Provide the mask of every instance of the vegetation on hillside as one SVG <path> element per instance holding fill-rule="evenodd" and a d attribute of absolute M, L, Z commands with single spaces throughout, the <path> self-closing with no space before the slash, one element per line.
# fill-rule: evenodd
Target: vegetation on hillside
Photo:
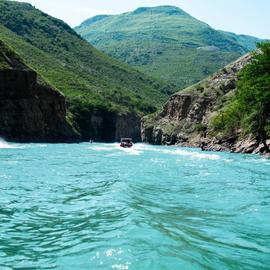
<path fill-rule="evenodd" d="M 12 68 L 12 66 L 9 60 L 9 57 L 13 54 L 11 50 L 0 40 L 0 70 L 7 70 Z"/>
<path fill-rule="evenodd" d="M 78 33 L 96 47 L 114 57 L 134 66 L 140 70 L 150 75 L 174 84 L 176 90 L 182 89 L 199 81 L 256 47 L 257 38 L 246 36 L 240 36 L 230 33 L 215 30 L 205 23 L 199 21 L 194 18 L 179 8 L 171 6 L 161 6 L 152 8 L 140 8 L 132 12 L 125 13 L 121 15 L 102 16 L 98 16 L 88 19 L 75 29 Z"/>
<path fill-rule="evenodd" d="M 87 42 L 83 39 L 65 23 L 46 14 L 36 9 L 29 4 L 10 1 L 0 0 L 0 38 L 17 52 L 27 65 L 34 69 L 45 78 L 50 84 L 58 89 L 66 95 L 70 104 L 72 109 L 84 106 L 90 107 L 98 109 L 101 107 L 108 111 L 119 112 L 123 112 L 132 111 L 139 114 L 145 114 L 153 111 L 165 101 L 167 96 L 171 93 L 168 85 L 153 79 L 109 57 L 95 49 Z"/>
<path fill-rule="evenodd" d="M 240 72 L 237 87 L 237 92 L 231 103 L 221 110 L 213 120 L 212 124 L 215 131 L 227 134 L 234 134 L 237 130 L 241 130 L 243 134 L 254 134 L 259 142 L 265 143 L 264 144 L 267 149 L 266 140 L 270 135 L 270 42 L 266 42 L 258 45 L 258 50 L 254 53 L 252 62 L 248 65 Z"/>

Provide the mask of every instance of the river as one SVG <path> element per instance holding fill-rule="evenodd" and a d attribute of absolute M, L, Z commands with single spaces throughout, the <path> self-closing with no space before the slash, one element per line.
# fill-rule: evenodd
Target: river
<path fill-rule="evenodd" d="M 270 269 L 270 162 L 255 155 L 203 152 L 197 149 L 157 146 L 138 144 L 132 149 L 122 149 L 116 144 L 8 144 L 2 141 L 0 145 L 0 269 L 59 269 L 135 270 L 246 269 Z"/>

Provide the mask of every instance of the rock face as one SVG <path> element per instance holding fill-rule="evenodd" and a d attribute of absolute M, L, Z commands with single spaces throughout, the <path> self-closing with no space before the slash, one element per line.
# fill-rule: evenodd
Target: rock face
<path fill-rule="evenodd" d="M 142 141 L 153 144 L 189 146 L 192 147 L 199 147 L 203 141 L 205 144 L 205 150 L 225 151 L 229 151 L 249 153 L 259 153 L 263 150 L 252 137 L 248 137 L 244 140 L 240 139 L 238 133 L 231 137 L 218 138 L 211 136 L 210 131 L 211 131 L 210 122 L 215 113 L 225 105 L 231 98 L 234 94 L 236 90 L 237 73 L 246 65 L 251 61 L 251 55 L 248 54 L 205 80 L 174 95 L 170 99 L 164 106 L 161 112 L 142 118 Z"/>
<path fill-rule="evenodd" d="M 142 124 L 142 139 L 143 141 L 155 144 L 165 144 L 169 145 L 186 142 L 188 141 L 188 135 L 194 131 L 195 125 L 202 122 L 206 114 L 212 106 L 213 98 L 205 97 L 201 97 L 196 95 L 186 94 L 176 94 L 167 102 L 163 108 L 162 112 L 156 115 L 153 123 L 151 118 L 144 118 Z"/>
<path fill-rule="evenodd" d="M 115 136 L 114 141 L 118 141 L 121 138 L 126 137 L 132 137 L 134 142 L 140 142 L 141 140 L 141 123 L 140 119 L 141 118 L 136 115 L 132 114 L 126 114 L 122 115 L 118 115 L 115 119 Z"/>
<path fill-rule="evenodd" d="M 133 138 L 134 142 L 141 142 L 141 121 L 139 116 L 135 114 L 130 113 L 122 114 L 118 114 L 113 112 L 109 112 L 105 110 L 99 110 L 99 111 L 92 113 L 90 119 L 86 118 L 85 121 L 78 121 L 82 136 L 82 140 L 85 141 L 93 140 L 99 142 L 111 142 L 120 141 L 121 138 L 125 137 L 129 137 Z"/>
<path fill-rule="evenodd" d="M 0 136 L 8 141 L 23 142 L 75 142 L 79 140 L 78 134 L 68 122 L 66 118 L 66 107 L 65 98 L 60 93 L 44 83 L 41 84 L 37 82 L 37 73 L 26 66 L 18 59 L 16 55 L 12 52 L 0 41 Z"/>

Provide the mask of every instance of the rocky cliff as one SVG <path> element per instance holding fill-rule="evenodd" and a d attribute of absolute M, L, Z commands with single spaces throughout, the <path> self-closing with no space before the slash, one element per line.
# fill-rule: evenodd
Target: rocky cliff
<path fill-rule="evenodd" d="M 139 115 L 135 113 L 125 113 L 109 112 L 105 109 L 93 110 L 88 110 L 83 108 L 80 110 L 76 109 L 74 112 L 74 120 L 77 122 L 81 132 L 81 140 L 86 141 L 93 140 L 97 142 L 112 142 L 119 141 L 123 137 L 132 137 L 135 142 L 141 142 L 141 121 Z"/>
<path fill-rule="evenodd" d="M 0 41 L 0 137 L 10 141 L 23 142 L 77 142 L 79 138 L 78 134 L 67 120 L 65 97 L 57 91 L 53 89 L 45 83 L 39 78 L 37 73 L 25 65 L 18 57 L 18 56 Z"/>
<path fill-rule="evenodd" d="M 263 145 L 258 145 L 253 137 L 240 138 L 240 131 L 236 132 L 232 137 L 223 137 L 213 136 L 211 128 L 211 120 L 214 115 L 231 100 L 235 93 L 236 89 L 237 73 L 250 62 L 252 57 L 248 54 L 235 62 L 227 66 L 212 76 L 195 85 L 184 90 L 172 96 L 160 112 L 143 118 L 142 123 L 142 141 L 154 144 L 177 145 L 185 146 L 198 147 L 204 142 L 206 150 L 245 152 L 250 153 L 254 152 L 259 153 Z"/>
<path fill-rule="evenodd" d="M 132 114 L 121 114 L 123 115 L 118 115 L 115 119 L 115 140 L 113 141 L 117 141 L 122 137 L 132 137 L 134 142 L 140 142 L 141 140 L 141 121 L 139 116 Z"/>

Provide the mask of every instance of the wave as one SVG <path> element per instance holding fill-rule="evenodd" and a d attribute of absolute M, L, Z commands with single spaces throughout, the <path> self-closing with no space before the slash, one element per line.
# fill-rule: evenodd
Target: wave
<path fill-rule="evenodd" d="M 132 155 L 139 155 L 143 153 L 143 151 L 141 151 L 135 148 L 137 147 L 135 146 L 132 148 L 123 148 L 119 146 L 119 149 L 125 153 Z"/>
<path fill-rule="evenodd" d="M 200 153 L 192 151 L 180 149 L 162 149 L 158 147 L 151 145 L 141 143 L 133 144 L 135 145 L 131 148 L 122 148 L 118 143 L 114 143 L 112 144 L 96 145 L 92 145 L 88 148 L 95 151 L 113 152 L 117 151 L 121 151 L 127 154 L 132 155 L 140 155 L 145 152 L 148 151 L 152 151 L 161 153 L 166 154 L 182 156 L 185 156 L 197 159 L 201 159 L 218 160 L 220 159 L 220 156 L 216 154 L 204 153 Z"/>
<path fill-rule="evenodd" d="M 216 154 L 211 154 L 201 153 L 190 151 L 178 149 L 176 150 L 159 150 L 162 152 L 168 154 L 183 156 L 186 156 L 197 159 L 204 159 L 215 160 L 219 160 L 220 158 L 220 156 Z"/>
<path fill-rule="evenodd" d="M 139 155 L 142 153 L 142 149 L 136 144 L 131 148 L 124 148 L 120 147 L 119 143 L 115 143 L 111 144 L 101 144 L 95 145 L 95 144 L 88 147 L 88 149 L 95 151 L 102 152 L 111 152 L 120 151 L 127 154 L 132 155 Z"/>
<path fill-rule="evenodd" d="M 43 148 L 45 148 L 49 145 L 45 144 L 39 144 L 38 147 Z"/>
<path fill-rule="evenodd" d="M 247 159 L 244 161 L 248 163 L 253 163 L 266 165 L 269 166 L 270 164 L 270 158 L 266 158 L 263 156 L 258 155 L 255 159 L 253 156 L 255 155 L 250 156 L 252 157 L 250 158 L 251 157 L 247 155 Z"/>
<path fill-rule="evenodd" d="M 114 148 L 113 148 L 108 145 L 109 146 L 93 146 L 89 147 L 90 150 L 99 151 L 113 151 L 116 149 Z"/>
<path fill-rule="evenodd" d="M 5 141 L 4 139 L 0 138 L 0 149 L 10 149 L 21 148 L 17 146 L 16 146 Z"/>
<path fill-rule="evenodd" d="M 142 151 L 153 151 L 166 154 L 182 156 L 185 156 L 198 159 L 202 159 L 219 160 L 220 158 L 220 156 L 216 154 L 208 153 L 201 153 L 190 150 L 178 149 L 166 149 L 157 147 L 152 145 L 145 144 L 139 143 L 141 144 L 136 144 L 136 148 L 135 149 Z"/>

